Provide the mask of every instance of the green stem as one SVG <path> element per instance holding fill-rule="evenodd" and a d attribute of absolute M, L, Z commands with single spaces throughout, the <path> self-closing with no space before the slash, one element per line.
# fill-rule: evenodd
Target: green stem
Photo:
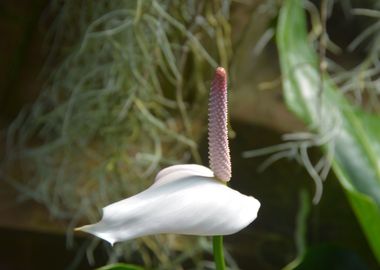
<path fill-rule="evenodd" d="M 213 249 L 215 265 L 216 265 L 216 270 L 226 270 L 225 265 L 223 249 L 223 236 L 213 236 Z"/>

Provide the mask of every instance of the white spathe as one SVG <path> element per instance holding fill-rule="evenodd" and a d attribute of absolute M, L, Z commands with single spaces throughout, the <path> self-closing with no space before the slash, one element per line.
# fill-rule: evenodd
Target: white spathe
<path fill-rule="evenodd" d="M 259 201 L 252 197 L 244 195 L 228 187 L 223 183 L 215 179 L 212 171 L 205 166 L 192 165 L 175 165 L 162 170 L 158 173 L 154 184 L 144 191 L 131 197 L 112 204 L 103 208 L 103 217 L 98 223 L 84 226 L 77 229 L 96 235 L 112 244 L 146 235 L 170 233 L 193 235 L 226 235 L 235 233 L 249 225 L 257 216 L 260 205 Z"/>

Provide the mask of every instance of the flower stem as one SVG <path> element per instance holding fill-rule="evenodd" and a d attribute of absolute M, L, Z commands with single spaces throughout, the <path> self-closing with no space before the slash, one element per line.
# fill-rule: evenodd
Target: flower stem
<path fill-rule="evenodd" d="M 223 251 L 223 236 L 213 236 L 213 247 L 214 259 L 216 267 L 216 270 L 225 270 L 224 252 Z"/>

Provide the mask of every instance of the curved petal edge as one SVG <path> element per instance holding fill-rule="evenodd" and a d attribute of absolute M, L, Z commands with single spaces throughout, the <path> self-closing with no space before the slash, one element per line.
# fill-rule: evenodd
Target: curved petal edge
<path fill-rule="evenodd" d="M 253 197 L 244 195 L 237 191 L 230 188 L 214 178 L 211 170 L 203 166 L 189 164 L 191 165 L 175 165 L 162 170 L 158 173 L 154 184 L 144 191 L 133 196 L 107 206 L 103 210 L 103 217 L 98 223 L 84 226 L 77 229 L 96 235 L 112 244 L 116 242 L 128 240 L 147 235 L 172 233 L 176 234 L 197 235 L 227 235 L 235 233 L 246 227 L 256 218 L 261 203 Z"/>

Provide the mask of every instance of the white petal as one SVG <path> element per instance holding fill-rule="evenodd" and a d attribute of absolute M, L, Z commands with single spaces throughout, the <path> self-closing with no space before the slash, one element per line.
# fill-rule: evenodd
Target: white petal
<path fill-rule="evenodd" d="M 214 173 L 208 168 L 207 167 L 195 164 L 183 164 L 179 165 L 174 165 L 161 170 L 156 176 L 154 185 L 156 186 L 159 185 L 180 179 L 184 179 L 184 178 L 197 176 L 209 178 L 213 178 L 214 177 Z"/>
<path fill-rule="evenodd" d="M 111 243 L 127 240 L 146 235 L 168 233 L 198 235 L 226 235 L 234 233 L 249 225 L 256 217 L 261 203 L 252 197 L 244 195 L 228 187 L 224 184 L 214 179 L 212 171 L 205 167 L 198 165 L 175 165 L 160 171 L 154 184 L 146 190 L 136 195 L 103 208 L 103 218 L 96 224 L 84 226 L 79 229 L 93 234 Z"/>

